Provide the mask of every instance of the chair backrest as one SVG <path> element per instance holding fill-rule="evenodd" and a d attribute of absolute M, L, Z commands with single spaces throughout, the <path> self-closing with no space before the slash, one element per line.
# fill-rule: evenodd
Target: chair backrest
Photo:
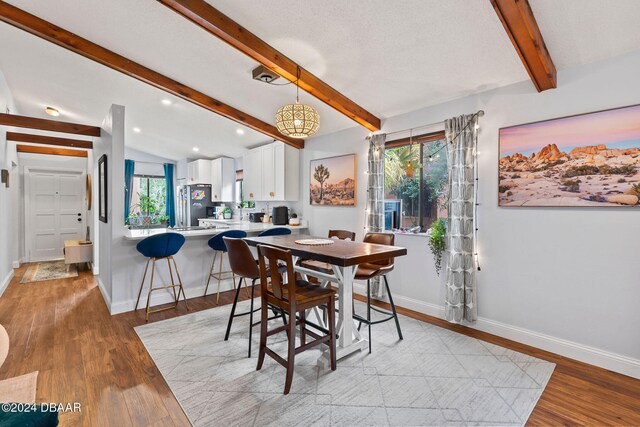
<path fill-rule="evenodd" d="M 295 277 L 292 258 L 291 251 L 281 249 L 267 245 L 258 245 L 258 255 L 260 268 L 261 286 L 262 295 L 266 295 L 270 292 L 277 300 L 286 301 L 293 307 L 295 304 Z M 286 272 L 287 282 L 285 282 L 281 272 L 283 266 L 286 266 Z M 267 286 L 268 280 L 270 276 L 272 289 L 269 291 Z M 285 288 L 287 290 L 289 298 L 285 300 L 284 295 Z"/>
<path fill-rule="evenodd" d="M 355 241 L 356 233 L 354 232 L 349 231 L 345 230 L 329 230 L 328 235 L 329 239 L 334 237 L 341 240 L 348 240 Z"/>
<path fill-rule="evenodd" d="M 168 232 L 150 236 L 142 240 L 136 245 L 136 249 L 144 256 L 148 258 L 162 258 L 172 256 L 178 252 L 185 242 L 185 238 L 183 235 L 173 232 Z"/>
<path fill-rule="evenodd" d="M 395 235 L 391 233 L 367 233 L 363 240 L 364 243 L 368 243 L 393 246 L 395 239 Z M 376 261 L 371 263 L 382 266 L 389 266 L 394 264 L 394 258 L 388 258 L 390 259 Z"/>
<path fill-rule="evenodd" d="M 262 232 L 257 237 L 270 236 L 287 235 L 291 234 L 291 230 L 287 228 L 283 227 L 275 227 L 273 228 L 267 229 Z"/>
<path fill-rule="evenodd" d="M 227 249 L 223 240 L 224 237 L 239 238 L 244 238 L 248 235 L 245 231 L 239 230 L 229 230 L 222 232 L 215 235 L 208 241 L 208 245 L 214 250 L 219 251 L 226 252 Z"/>
<path fill-rule="evenodd" d="M 234 274 L 243 277 L 254 279 L 258 278 L 260 275 L 260 271 L 248 245 L 242 238 L 236 238 L 224 236 L 223 239 L 228 255 L 230 267 Z"/>

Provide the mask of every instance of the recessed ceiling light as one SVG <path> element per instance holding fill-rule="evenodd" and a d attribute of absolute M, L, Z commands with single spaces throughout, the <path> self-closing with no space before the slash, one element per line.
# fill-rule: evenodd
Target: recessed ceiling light
<path fill-rule="evenodd" d="M 164 99 L 160 102 L 163 102 L 161 103 L 168 106 L 172 104 L 172 101 L 168 99 Z"/>
<path fill-rule="evenodd" d="M 141 131 L 141 129 L 137 127 L 134 127 L 133 130 L 135 133 L 140 133 Z"/>
<path fill-rule="evenodd" d="M 193 151 L 196 152 L 200 151 L 199 150 L 199 148 L 197 147 L 193 147 Z"/>
<path fill-rule="evenodd" d="M 236 133 L 240 135 L 244 135 L 245 131 L 243 129 L 239 128 L 236 131 Z"/>
<path fill-rule="evenodd" d="M 60 111 L 55 108 L 49 106 L 45 108 L 45 111 L 48 115 L 56 117 L 60 115 Z"/>

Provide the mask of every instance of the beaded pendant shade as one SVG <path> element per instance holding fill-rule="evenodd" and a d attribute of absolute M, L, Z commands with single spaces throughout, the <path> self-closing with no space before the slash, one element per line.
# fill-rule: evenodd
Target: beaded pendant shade
<path fill-rule="evenodd" d="M 318 112 L 311 106 L 299 103 L 299 88 L 298 83 L 300 71 L 298 67 L 298 80 L 296 80 L 296 104 L 286 104 L 278 110 L 276 114 L 276 127 L 281 134 L 295 138 L 305 138 L 316 133 L 320 125 Z"/>

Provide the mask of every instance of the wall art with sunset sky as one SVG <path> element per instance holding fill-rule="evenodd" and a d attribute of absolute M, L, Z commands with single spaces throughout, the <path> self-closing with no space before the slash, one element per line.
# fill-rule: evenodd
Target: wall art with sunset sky
<path fill-rule="evenodd" d="M 355 206 L 357 185 L 356 176 L 356 154 L 349 154 L 328 158 L 311 160 L 310 165 L 310 205 L 343 206 Z"/>
<path fill-rule="evenodd" d="M 499 206 L 511 207 L 542 206 L 640 206 L 640 105 L 632 106 L 520 125 L 500 129 L 499 191 L 498 198 Z"/>

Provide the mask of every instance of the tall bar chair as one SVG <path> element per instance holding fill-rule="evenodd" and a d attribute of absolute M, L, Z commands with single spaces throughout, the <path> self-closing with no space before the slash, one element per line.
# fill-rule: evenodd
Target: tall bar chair
<path fill-rule="evenodd" d="M 274 227 L 265 230 L 258 234 L 258 237 L 270 236 L 289 235 L 291 234 L 291 230 L 287 228 L 283 227 Z"/>
<path fill-rule="evenodd" d="M 208 287 L 212 277 L 217 280 L 217 290 L 216 303 L 219 303 L 220 287 L 220 282 L 225 278 L 224 275 L 228 275 L 230 272 L 233 279 L 234 289 L 236 288 L 235 275 L 232 271 L 222 271 L 223 256 L 227 253 L 227 248 L 223 240 L 224 237 L 239 238 L 243 238 L 247 236 L 246 232 L 239 230 L 227 230 L 212 237 L 208 242 L 209 247 L 214 250 L 214 255 L 203 296 L 207 296 Z M 218 271 L 214 272 L 216 261 L 217 259 L 219 262 Z"/>
<path fill-rule="evenodd" d="M 335 313 L 335 291 L 330 288 L 325 288 L 315 285 L 303 280 L 295 280 L 294 269 L 291 251 L 284 250 L 266 245 L 258 245 L 258 253 L 260 268 L 261 299 L 262 303 L 260 343 L 257 370 L 261 370 L 266 354 L 286 368 L 286 378 L 284 390 L 285 395 L 289 393 L 293 377 L 295 355 L 312 347 L 324 343 L 329 347 L 330 355 L 330 365 L 332 370 L 336 370 Z M 322 328 L 307 321 L 305 311 L 321 305 L 329 306 L 329 318 L 327 329 Z M 267 337 L 283 331 L 287 331 L 288 345 L 288 352 L 286 360 L 267 346 Z M 276 307 L 286 312 L 289 318 L 288 324 L 268 331 L 268 306 Z M 295 347 L 296 327 L 300 325 L 300 347 Z M 305 327 L 309 325 L 326 334 L 321 336 Z M 313 337 L 313 341 L 307 342 L 307 335 Z M 286 277 L 282 272 L 282 267 L 286 267 Z"/>
<path fill-rule="evenodd" d="M 141 241 L 136 245 L 136 249 L 144 256 L 148 258 L 145 269 L 136 303 L 135 310 L 137 310 L 150 262 L 152 263 L 151 275 L 146 306 L 146 321 L 148 321 L 149 314 L 177 307 L 181 293 L 182 293 L 185 305 L 188 311 L 186 298 L 176 262 L 173 256 L 178 252 L 185 242 L 185 237 L 177 233 L 170 232 L 150 236 Z M 162 289 L 167 289 L 172 288 L 175 304 L 172 306 L 154 310 L 150 310 L 150 297 L 152 292 Z M 171 285 L 163 285 L 153 288 L 156 261 L 166 259 L 169 270 Z M 178 284 L 175 283 L 173 272 L 171 264 L 172 260 L 174 266 Z M 176 295 L 176 287 L 180 288 Z"/>
<path fill-rule="evenodd" d="M 352 315 L 354 319 L 359 322 L 358 330 L 362 324 L 368 325 L 369 353 L 371 353 L 371 326 L 377 324 L 385 322 L 394 319 L 400 341 L 403 339 L 402 333 L 395 306 L 386 275 L 394 269 L 394 258 L 368 263 L 358 265 L 354 279 L 357 280 L 366 280 L 367 284 L 367 314 L 366 318 L 356 314 Z M 376 277 L 382 277 L 384 281 L 391 308 L 391 313 L 371 305 L 371 296 L 370 281 Z M 391 233 L 367 233 L 362 242 L 368 243 L 394 246 L 395 235 Z M 375 321 L 371 319 L 371 312 L 372 310 L 387 316 Z"/>
<path fill-rule="evenodd" d="M 241 277 L 236 290 L 234 299 L 226 331 L 224 340 L 227 341 L 229 337 L 232 324 L 234 318 L 249 315 L 249 336 L 248 357 L 251 357 L 252 333 L 253 326 L 255 326 L 261 322 L 254 323 L 253 318 L 253 314 L 261 309 L 259 307 L 254 309 L 255 282 L 260 279 L 260 272 L 258 264 L 253 255 L 247 243 L 240 238 L 232 238 L 224 235 L 223 239 L 227 250 L 230 266 L 235 276 Z M 251 280 L 250 303 L 250 307 L 249 311 L 241 313 L 236 313 L 236 308 L 243 280 L 245 283 L 245 290 L 248 286 L 247 280 Z M 282 318 L 284 324 L 286 324 L 286 319 L 283 311 L 273 308 L 274 314 L 269 320 L 280 317 Z"/>

